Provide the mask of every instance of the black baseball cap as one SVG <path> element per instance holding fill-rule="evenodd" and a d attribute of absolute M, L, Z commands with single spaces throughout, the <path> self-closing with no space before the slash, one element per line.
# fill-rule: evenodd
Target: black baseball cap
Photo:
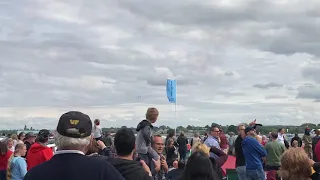
<path fill-rule="evenodd" d="M 62 115 L 59 120 L 57 127 L 57 131 L 60 135 L 68 137 L 77 138 L 84 138 L 90 136 L 92 132 L 92 122 L 89 116 L 81 112 L 77 111 L 71 111 Z"/>
<path fill-rule="evenodd" d="M 46 129 L 41 129 L 38 134 L 38 137 L 48 138 L 50 135 L 50 131 Z"/>

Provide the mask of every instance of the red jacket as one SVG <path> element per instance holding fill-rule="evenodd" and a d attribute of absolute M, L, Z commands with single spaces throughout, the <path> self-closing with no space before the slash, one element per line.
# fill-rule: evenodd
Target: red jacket
<path fill-rule="evenodd" d="M 318 143 L 316 145 L 315 150 L 315 154 L 318 161 L 320 161 L 320 141 L 318 141 Z"/>
<path fill-rule="evenodd" d="M 33 144 L 28 152 L 26 159 L 27 159 L 27 165 L 28 165 L 27 169 L 28 171 L 32 168 L 51 159 L 53 156 L 53 151 L 48 147 L 40 144 L 36 142 L 36 143 Z"/>
<path fill-rule="evenodd" d="M 9 150 L 8 150 L 6 154 L 5 155 L 1 155 L 0 153 L 0 170 L 5 170 L 7 169 L 8 161 L 13 152 Z"/>

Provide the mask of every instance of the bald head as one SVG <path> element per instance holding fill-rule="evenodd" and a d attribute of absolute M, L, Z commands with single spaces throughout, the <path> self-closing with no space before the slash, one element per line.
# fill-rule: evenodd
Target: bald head
<path fill-rule="evenodd" d="M 152 107 L 148 108 L 148 109 L 146 113 L 146 119 L 150 121 L 151 123 L 155 123 L 157 120 L 159 113 L 157 109 L 153 107 Z"/>

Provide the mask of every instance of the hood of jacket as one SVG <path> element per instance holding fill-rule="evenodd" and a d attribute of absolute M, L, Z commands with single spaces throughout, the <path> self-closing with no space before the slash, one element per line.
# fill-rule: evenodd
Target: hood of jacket
<path fill-rule="evenodd" d="M 140 131 L 142 129 L 147 126 L 150 126 L 152 129 L 153 127 L 150 121 L 146 120 L 142 120 L 137 126 L 136 131 Z"/>
<path fill-rule="evenodd" d="M 52 150 L 50 148 L 41 144 L 36 142 L 37 143 L 34 143 L 31 147 L 29 151 L 33 153 L 39 152 L 45 150 L 49 149 Z"/>
<path fill-rule="evenodd" d="M 138 164 L 140 163 L 132 160 L 128 160 L 116 158 L 109 158 L 108 161 L 120 172 L 123 177 L 124 175 L 124 177 L 137 171 L 140 171 L 142 167 Z"/>

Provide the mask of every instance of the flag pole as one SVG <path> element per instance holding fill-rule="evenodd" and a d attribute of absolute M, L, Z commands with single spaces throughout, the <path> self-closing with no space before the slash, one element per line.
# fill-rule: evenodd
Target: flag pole
<path fill-rule="evenodd" d="M 174 110 L 175 112 L 175 120 L 174 118 L 175 122 L 175 133 L 176 135 L 177 124 L 177 120 L 176 122 L 177 118 L 177 108 L 176 110 L 177 102 L 177 79 L 176 82 L 176 98 Z"/>

